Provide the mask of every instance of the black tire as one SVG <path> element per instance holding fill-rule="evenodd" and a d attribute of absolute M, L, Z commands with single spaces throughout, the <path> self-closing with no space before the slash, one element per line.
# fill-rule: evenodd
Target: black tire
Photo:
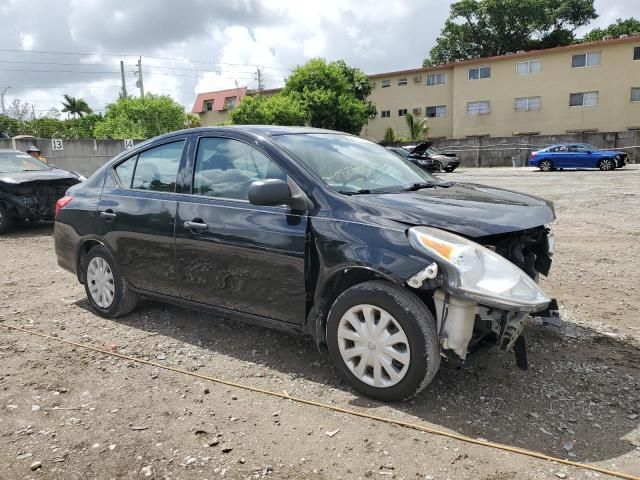
<path fill-rule="evenodd" d="M 611 171 L 615 169 L 616 167 L 616 163 L 615 159 L 614 159 L 607 158 L 600 160 L 598 164 L 598 168 L 602 171 Z"/>
<path fill-rule="evenodd" d="M 107 248 L 100 245 L 92 248 L 88 253 L 82 266 L 85 290 L 89 302 L 94 310 L 100 315 L 107 318 L 117 318 L 128 314 L 134 310 L 139 299 L 138 295 L 130 289 L 125 280 L 117 263 Z M 111 304 L 107 307 L 102 307 L 97 304 L 90 291 L 90 281 L 88 275 L 89 266 L 92 260 L 97 257 L 101 258 L 107 263 L 113 277 L 114 294 Z"/>
<path fill-rule="evenodd" d="M 441 162 L 436 160 L 435 162 L 434 160 L 434 170 L 432 170 L 436 173 L 440 173 L 444 170 Z"/>
<path fill-rule="evenodd" d="M 547 172 L 552 171 L 555 169 L 552 161 L 548 160 L 542 160 L 538 165 L 540 170 L 544 172 Z"/>
<path fill-rule="evenodd" d="M 0 203 L 0 235 L 4 234 L 12 230 L 15 224 L 15 218 L 9 211 L 6 206 L 2 203 Z"/>
<path fill-rule="evenodd" d="M 334 366 L 340 376 L 357 391 L 371 398 L 387 402 L 407 400 L 421 392 L 435 377 L 440 365 L 440 347 L 436 330 L 436 323 L 430 311 L 420 299 L 410 292 L 389 282 L 379 281 L 369 281 L 349 288 L 336 299 L 329 312 L 327 322 L 327 336 L 329 355 Z M 362 304 L 378 307 L 389 313 L 402 329 L 408 341 L 409 355 L 409 364 L 403 377 L 398 383 L 385 387 L 377 387 L 364 382 L 353 373 L 343 358 L 339 347 L 338 330 L 341 321 L 347 310 Z"/>

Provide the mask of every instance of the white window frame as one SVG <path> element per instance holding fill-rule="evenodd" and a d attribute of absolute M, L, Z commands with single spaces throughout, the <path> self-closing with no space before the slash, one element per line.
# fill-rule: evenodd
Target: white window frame
<path fill-rule="evenodd" d="M 542 61 L 539 59 L 533 60 L 518 62 L 516 64 L 516 75 L 521 76 L 536 75 L 541 73 L 542 69 Z M 527 73 L 519 73 L 519 65 L 527 65 Z M 539 68 L 538 71 L 532 71 L 531 66 L 533 64 L 538 64 Z"/>
<path fill-rule="evenodd" d="M 425 118 L 445 118 L 447 115 L 447 105 L 432 105 L 430 106 L 426 106 L 425 109 Z M 435 116 L 429 116 L 428 113 L 428 109 L 432 109 L 434 108 L 435 110 Z"/>
<path fill-rule="evenodd" d="M 574 92 L 570 93 L 569 104 L 570 108 L 581 108 L 594 107 L 599 104 L 599 91 L 589 91 L 587 92 Z M 571 105 L 571 99 L 572 95 L 578 95 L 578 94 L 582 95 L 582 105 Z M 594 103 L 585 104 L 585 97 L 590 94 L 595 94 L 596 102 Z"/>
<path fill-rule="evenodd" d="M 473 81 L 490 79 L 492 75 L 492 67 L 490 66 L 481 66 L 479 67 L 473 67 L 468 69 L 468 80 Z M 489 75 L 485 77 L 480 77 L 481 71 L 484 69 L 488 69 Z M 478 72 L 478 78 L 471 78 L 471 72 L 477 70 Z"/>
<path fill-rule="evenodd" d="M 541 111 L 541 96 L 533 96 L 529 97 L 516 97 L 514 100 L 514 110 L 518 112 L 537 111 Z M 518 101 L 525 101 L 525 108 L 518 108 Z M 532 102 L 535 106 L 537 103 L 537 108 L 532 108 Z"/>
<path fill-rule="evenodd" d="M 482 101 L 475 101 L 467 102 L 466 109 L 468 115 L 474 116 L 483 115 L 487 115 L 491 113 L 491 108 L 489 100 L 484 100 Z M 483 104 L 486 104 L 487 108 L 486 111 L 478 107 Z M 472 109 L 470 106 L 475 105 L 477 108 Z"/>
<path fill-rule="evenodd" d="M 426 77 L 425 85 L 429 87 L 441 85 L 446 85 L 448 81 L 448 76 L 446 72 L 441 72 L 443 73 L 437 73 L 427 74 L 427 79 Z M 433 83 L 430 83 L 429 80 L 430 77 L 433 78 Z M 438 82 L 439 79 L 442 79 L 442 82 Z"/>
<path fill-rule="evenodd" d="M 593 51 L 591 52 L 587 52 L 579 54 L 575 54 L 571 56 L 571 68 L 585 68 L 601 66 L 602 55 L 601 51 Z M 574 57 L 585 56 L 585 65 L 579 66 L 574 66 L 573 61 Z M 590 58 L 596 55 L 598 56 L 598 64 L 590 64 L 589 61 Z"/>
<path fill-rule="evenodd" d="M 397 84 L 399 86 L 406 86 L 408 83 L 408 77 L 401 77 L 403 78 L 399 78 Z"/>
<path fill-rule="evenodd" d="M 638 87 L 631 87 L 631 94 L 630 101 L 633 103 L 640 103 L 640 86 Z M 634 92 L 637 92 L 637 99 L 634 99 Z"/>
<path fill-rule="evenodd" d="M 381 88 L 389 88 L 391 86 L 391 82 L 390 79 L 385 79 L 387 80 L 381 80 Z"/>

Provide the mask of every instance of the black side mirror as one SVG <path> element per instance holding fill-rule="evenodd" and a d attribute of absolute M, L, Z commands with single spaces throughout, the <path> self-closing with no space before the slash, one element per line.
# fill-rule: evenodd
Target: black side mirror
<path fill-rule="evenodd" d="M 266 179 L 254 181 L 250 186 L 248 194 L 249 203 L 256 205 L 272 206 L 285 204 L 290 206 L 292 210 L 307 210 L 310 205 L 308 199 L 301 191 L 293 194 L 289 185 L 286 181 L 279 179 Z"/>

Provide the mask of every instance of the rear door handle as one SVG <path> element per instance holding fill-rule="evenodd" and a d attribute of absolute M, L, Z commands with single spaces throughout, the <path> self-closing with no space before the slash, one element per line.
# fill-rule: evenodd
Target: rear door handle
<path fill-rule="evenodd" d="M 208 229 L 208 225 L 205 223 L 194 221 L 185 221 L 183 225 L 187 229 L 194 231 L 204 231 Z"/>
<path fill-rule="evenodd" d="M 107 221 L 113 219 L 118 215 L 115 213 L 110 209 L 109 210 L 103 211 L 100 212 L 100 217 L 106 219 Z"/>

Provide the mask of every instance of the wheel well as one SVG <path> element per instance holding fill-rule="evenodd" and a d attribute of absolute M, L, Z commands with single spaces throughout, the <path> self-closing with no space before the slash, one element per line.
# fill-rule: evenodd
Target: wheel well
<path fill-rule="evenodd" d="M 95 240 L 87 240 L 81 244 L 78 251 L 76 267 L 76 271 L 78 279 L 80 283 L 84 283 L 84 268 L 83 268 L 85 260 L 90 250 L 95 246 L 101 245 L 101 243 Z"/>

